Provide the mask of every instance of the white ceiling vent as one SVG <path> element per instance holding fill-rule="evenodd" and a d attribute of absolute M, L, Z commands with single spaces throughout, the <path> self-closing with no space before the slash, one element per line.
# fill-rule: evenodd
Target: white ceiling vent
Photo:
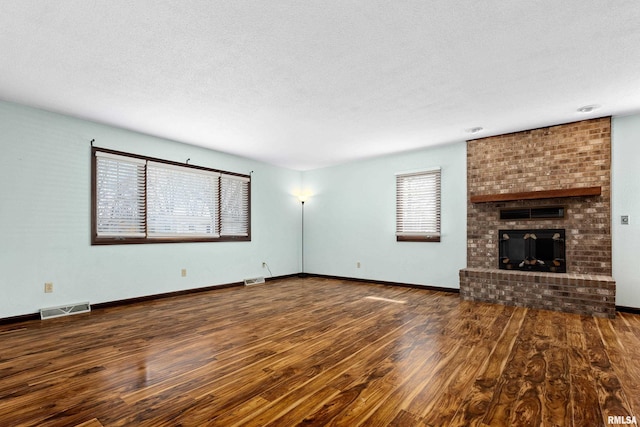
<path fill-rule="evenodd" d="M 249 278 L 244 280 L 245 287 L 246 286 L 261 284 L 265 283 L 265 278 L 263 277 L 258 277 L 254 278 Z"/>
<path fill-rule="evenodd" d="M 89 302 L 84 302 L 71 305 L 60 306 L 54 307 L 44 308 L 40 309 L 40 314 L 42 320 L 47 319 L 81 313 L 90 312 L 91 308 Z"/>

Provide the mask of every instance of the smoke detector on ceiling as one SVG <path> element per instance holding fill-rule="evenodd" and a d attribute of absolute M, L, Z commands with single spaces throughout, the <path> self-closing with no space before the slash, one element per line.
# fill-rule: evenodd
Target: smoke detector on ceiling
<path fill-rule="evenodd" d="M 476 134 L 482 131 L 483 129 L 484 128 L 477 126 L 479 127 L 474 127 L 466 129 L 465 128 L 465 132 L 473 134 Z"/>
<path fill-rule="evenodd" d="M 587 105 L 577 109 L 578 112 L 583 113 L 588 113 L 593 111 L 599 108 L 601 106 L 597 105 Z"/>

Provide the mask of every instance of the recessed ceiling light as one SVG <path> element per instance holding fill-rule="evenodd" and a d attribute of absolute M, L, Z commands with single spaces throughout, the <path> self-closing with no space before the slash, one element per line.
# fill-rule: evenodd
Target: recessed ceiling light
<path fill-rule="evenodd" d="M 484 129 L 481 127 L 473 127 L 465 130 L 465 132 L 473 134 L 475 134 L 480 132 Z"/>
<path fill-rule="evenodd" d="M 586 105 L 588 106 L 584 106 L 577 109 L 578 112 L 583 113 L 588 113 L 593 111 L 599 108 L 599 105 Z"/>

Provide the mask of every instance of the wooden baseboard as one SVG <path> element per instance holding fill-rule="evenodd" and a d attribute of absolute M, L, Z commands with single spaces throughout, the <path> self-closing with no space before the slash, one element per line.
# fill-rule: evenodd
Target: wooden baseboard
<path fill-rule="evenodd" d="M 616 311 L 621 312 L 629 313 L 634 314 L 640 314 L 640 308 L 624 306 L 620 306 L 616 305 Z"/>
<path fill-rule="evenodd" d="M 114 301 L 96 304 L 92 304 L 92 309 L 97 309 L 125 305 L 133 304 L 146 301 L 166 298 L 179 296 L 222 289 L 233 287 L 237 287 L 244 286 L 244 282 L 234 282 L 225 284 L 209 286 L 200 288 L 189 289 L 178 291 L 159 294 Z M 297 274 L 287 275 L 265 278 L 265 282 L 284 279 L 297 276 Z"/>
<path fill-rule="evenodd" d="M 441 287 L 426 285 L 411 284 L 407 283 L 386 281 L 348 277 L 327 275 L 317 274 L 313 274 L 309 273 L 307 277 L 314 277 L 339 280 L 356 282 L 365 283 L 369 283 L 392 286 L 408 287 L 413 288 L 452 293 L 459 293 L 459 289 L 455 288 Z"/>
<path fill-rule="evenodd" d="M 225 284 L 158 294 L 94 304 L 91 305 L 93 309 L 98 309 L 133 304 L 141 302 L 190 294 L 210 291 L 234 287 L 244 286 L 244 282 L 234 282 Z M 339 276 L 305 273 L 304 277 L 314 278 L 313 277 L 365 283 L 369 283 L 392 286 L 396 286 L 413 288 L 452 293 L 460 293 L 459 289 L 455 288 L 441 287 L 386 281 Z M 31 313 L 29 314 L 0 318 L 0 325 L 4 325 L 9 324 L 35 320 L 40 320 L 40 313 Z M 616 311 L 634 314 L 640 314 L 640 308 L 616 305 Z M 265 282 L 303 277 L 298 273 L 266 278 Z"/>
<path fill-rule="evenodd" d="M 21 315 L 3 318 L 0 318 L 0 325 L 4 325 L 8 324 L 24 322 L 26 321 L 39 320 L 40 318 L 40 314 L 38 313 L 31 313 L 29 314 Z"/>
<path fill-rule="evenodd" d="M 204 287 L 150 295 L 106 302 L 91 304 L 92 310 L 132 304 L 153 300 L 179 296 L 222 289 L 233 287 L 245 286 L 243 282 L 234 282 L 225 284 Z M 40 320 L 40 313 L 32 313 L 23 315 L 4 318 L 0 318 L 0 325 L 16 323 L 35 320 Z M 265 282 L 297 277 L 298 273 L 266 278 Z"/>
<path fill-rule="evenodd" d="M 240 286 L 244 286 L 244 282 L 233 282 L 235 283 L 230 283 L 199 288 L 189 289 L 171 292 L 150 295 L 125 299 L 93 304 L 91 305 L 92 309 L 99 309 L 134 304 L 142 302 L 186 295 L 210 291 L 214 290 Z"/>

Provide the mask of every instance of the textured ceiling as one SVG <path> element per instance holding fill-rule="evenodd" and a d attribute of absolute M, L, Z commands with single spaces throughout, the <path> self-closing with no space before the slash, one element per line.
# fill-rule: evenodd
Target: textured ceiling
<path fill-rule="evenodd" d="M 497 1 L 438 0 L 424 1 L 331 0 L 243 1 L 2 0 L 0 4 L 0 99 L 10 101 L 227 152 L 294 169 L 305 170 L 395 152 L 606 115 L 622 115 L 640 112 L 640 0 L 575 0 Z M 593 103 L 601 107 L 590 113 L 577 113 L 577 108 Z M 474 136 L 464 130 L 479 126 L 485 129 Z"/>

